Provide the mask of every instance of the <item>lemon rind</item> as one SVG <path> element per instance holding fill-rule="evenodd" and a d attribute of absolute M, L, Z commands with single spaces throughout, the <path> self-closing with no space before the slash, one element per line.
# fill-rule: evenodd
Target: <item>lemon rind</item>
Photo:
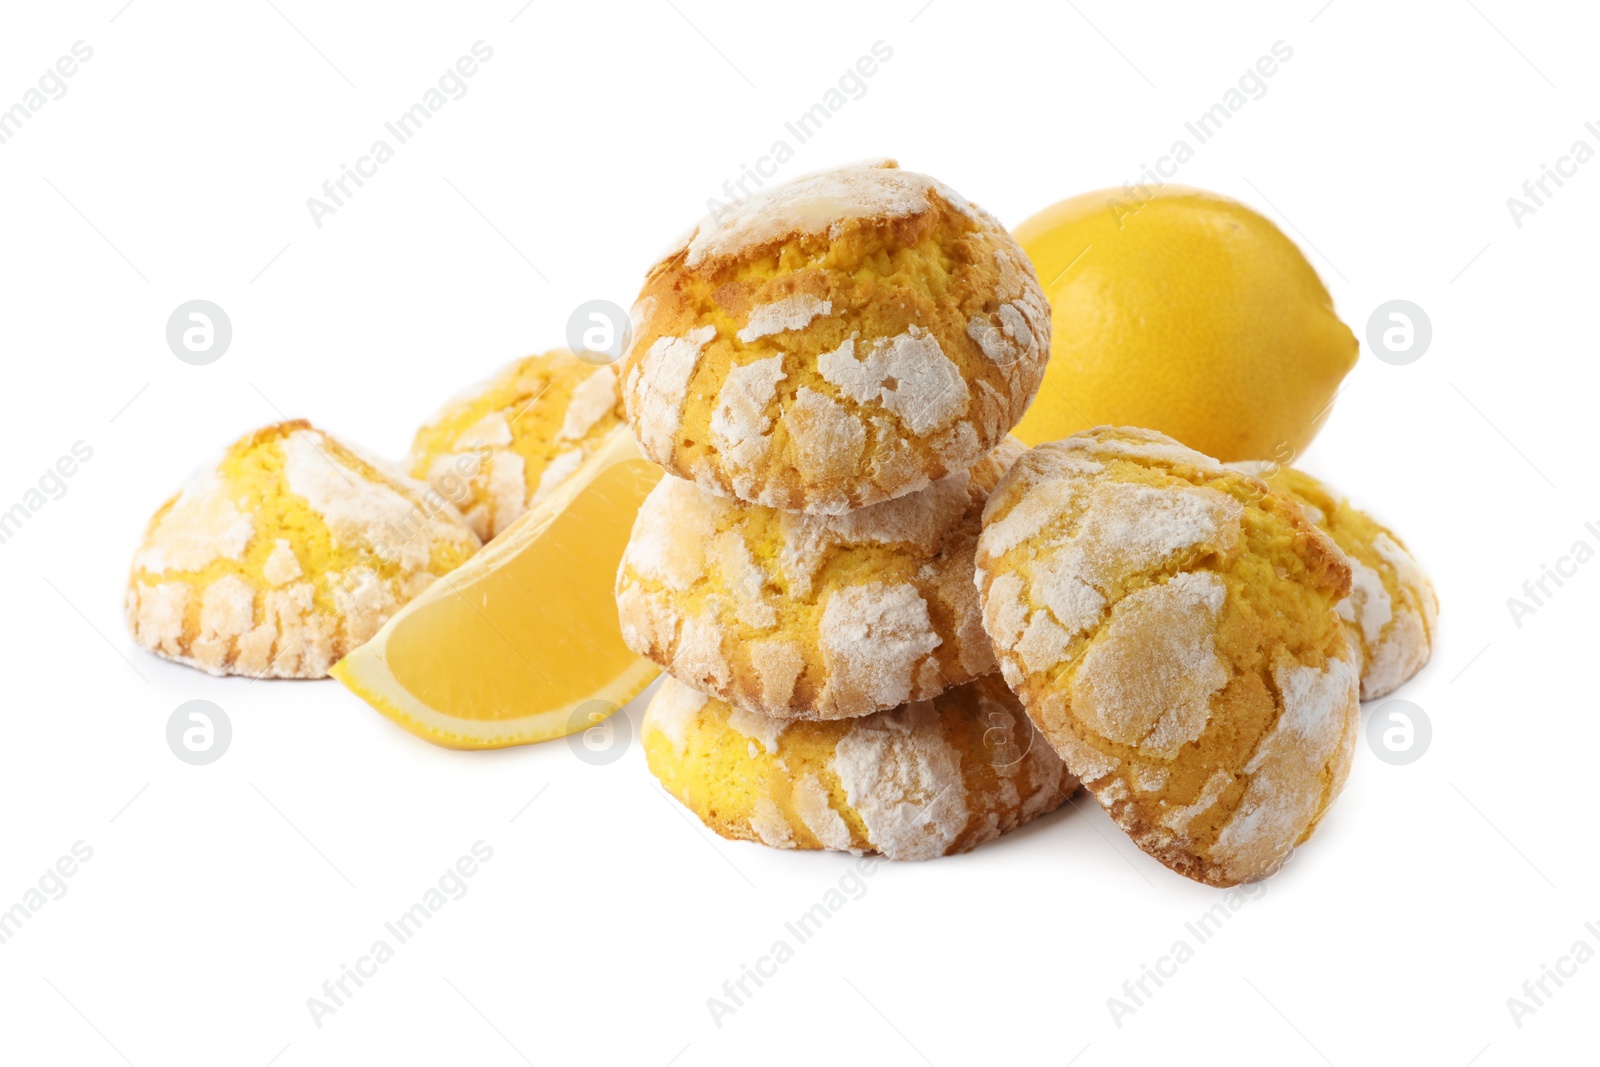
<path fill-rule="evenodd" d="M 467 750 L 496 749 L 557 739 L 593 726 L 593 720 L 586 717 L 574 722 L 574 711 L 583 704 L 598 699 L 615 704 L 619 709 L 643 691 L 660 673 L 659 667 L 641 658 L 621 674 L 581 699 L 551 710 L 511 720 L 470 720 L 441 713 L 427 706 L 394 680 L 382 653 L 366 652 L 364 645 L 331 668 L 330 674 L 388 719 L 420 738 L 447 748 Z"/>

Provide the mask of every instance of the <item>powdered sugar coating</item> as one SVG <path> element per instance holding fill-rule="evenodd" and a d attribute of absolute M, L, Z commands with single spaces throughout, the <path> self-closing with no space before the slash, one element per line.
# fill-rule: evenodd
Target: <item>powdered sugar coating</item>
<path fill-rule="evenodd" d="M 806 774 L 796 783 L 793 794 L 795 810 L 804 825 L 819 841 L 824 849 L 843 851 L 851 848 L 851 836 L 849 828 L 842 817 L 829 803 L 827 790 L 814 774 Z"/>
<path fill-rule="evenodd" d="M 995 254 L 1001 277 L 996 292 L 1003 301 L 994 312 L 975 315 L 967 322 L 967 333 L 980 347 L 985 357 L 1000 367 L 1025 365 L 1040 358 L 1048 358 L 1048 351 L 1040 352 L 1040 345 L 1048 343 L 1050 324 L 1050 308 L 1038 286 L 1032 283 L 1031 267 L 1017 250 L 999 248 Z"/>
<path fill-rule="evenodd" d="M 1348 659 L 1333 659 L 1322 670 L 1280 659 L 1273 672 L 1285 709 L 1243 769 L 1249 781 L 1242 801 L 1218 835 L 1210 857 L 1223 866 L 1227 877 L 1241 881 L 1274 870 L 1285 858 L 1342 780 L 1328 781 L 1326 769 L 1342 748 L 1352 748 L 1359 726 L 1358 671 Z"/>
<path fill-rule="evenodd" d="M 585 458 L 583 450 L 576 448 L 559 454 L 547 463 L 533 492 L 527 499 L 527 507 L 542 500 L 579 469 Z M 524 465 L 516 455 L 497 457 L 495 477 L 491 479 L 492 495 L 497 501 L 497 510 L 501 515 L 508 512 L 509 497 L 525 482 Z"/>
<path fill-rule="evenodd" d="M 943 354 L 936 337 L 913 325 L 903 334 L 862 345 L 859 357 L 855 338 L 847 339 L 838 349 L 822 355 L 817 362 L 822 376 L 850 400 L 863 405 L 879 404 L 899 417 L 912 433 L 920 436 L 950 423 L 958 414 L 966 410 L 969 394 L 958 367 Z"/>
<path fill-rule="evenodd" d="M 1222 886 L 1272 873 L 1288 848 L 1312 830 L 1348 774 L 1356 705 L 1349 645 L 1334 607 L 1349 588 L 1350 570 L 1336 548 L 1293 504 L 1254 479 L 1148 431 L 1101 428 L 1035 449 L 1020 459 L 990 497 L 976 562 L 985 622 L 1007 679 L 1062 757 L 1140 847 L 1182 874 Z"/>
<path fill-rule="evenodd" d="M 1045 671 L 1067 656 L 1069 641 L 1102 621 L 1108 603 L 1106 591 L 1114 587 L 1120 575 L 1153 570 L 1180 554 L 1205 544 L 1223 553 L 1237 548 L 1244 508 L 1236 499 L 1214 489 L 1190 486 L 1157 488 L 1100 479 L 1101 466 L 1082 466 L 1070 462 L 1061 469 L 1065 477 L 1044 482 L 1036 499 L 1030 494 L 1009 515 L 985 527 L 983 550 L 991 557 L 1003 555 L 1073 508 L 1082 513 L 1074 535 L 1031 564 L 1032 594 L 1040 608 L 1024 615 L 1013 583 L 1003 586 L 996 600 L 995 619 L 986 621 L 991 636 L 1014 644 L 1025 641 L 1018 649 L 1033 671 Z"/>
<path fill-rule="evenodd" d="M 1035 737 L 1019 705 L 994 675 L 951 690 L 935 698 L 845 721 L 762 722 L 759 713 L 738 710 L 715 698 L 692 701 L 676 691 L 689 688 L 669 676 L 645 713 L 641 731 L 647 762 L 664 787 L 720 834 L 773 847 L 873 851 L 895 860 L 927 859 L 968 850 L 1057 808 L 1077 786 L 1051 747 Z"/>
<path fill-rule="evenodd" d="M 478 541 L 449 503 L 422 485 L 368 462 L 362 455 L 302 423 L 286 423 L 249 434 L 198 476 L 154 519 L 136 556 L 125 607 L 129 626 L 137 642 L 162 656 L 217 674 L 319 678 L 346 651 L 366 641 L 403 604 L 477 548 Z"/>
<path fill-rule="evenodd" d="M 681 422 L 688 384 L 704 348 L 716 335 L 716 327 L 708 325 L 693 330 L 683 337 L 660 338 L 654 343 L 627 386 L 630 413 L 640 445 L 648 451 L 670 451 Z"/>
<path fill-rule="evenodd" d="M 977 466 L 913 494 L 837 516 L 779 511 L 722 497 L 681 479 L 664 478 L 642 504 L 618 576 L 619 613 L 628 647 L 731 702 L 776 717 L 846 718 L 929 697 L 996 668 L 971 578 L 981 508 L 987 493 L 1022 447 L 1011 441 Z"/>
<path fill-rule="evenodd" d="M 650 703 L 648 709 L 651 728 L 669 738 L 679 755 L 685 751 L 688 730 L 709 698 L 704 694 L 686 685 L 673 685 L 664 683 Z"/>
<path fill-rule="evenodd" d="M 713 258 L 740 255 L 752 249 L 796 235 L 825 234 L 836 237 L 846 221 L 873 218 L 904 218 L 929 211 L 933 195 L 972 218 L 993 221 L 949 188 L 927 176 L 899 169 L 891 160 L 887 164 L 850 165 L 803 176 L 795 181 L 761 190 L 717 218 L 701 222 L 688 241 L 686 262 L 692 269 Z"/>
<path fill-rule="evenodd" d="M 637 328 L 622 370 L 627 413 L 644 452 L 674 474 L 722 494 L 780 509 L 835 514 L 905 495 L 968 466 L 1000 442 L 1032 399 L 1048 356 L 1049 311 L 1027 258 L 1000 224 L 933 180 L 889 166 L 844 167 L 769 189 L 700 227 L 686 245 L 653 267 L 636 304 Z"/>
<path fill-rule="evenodd" d="M 1223 474 L 1224 464 L 1155 431 L 1132 427 L 1119 427 L 1116 434 L 1102 437 L 1093 436 L 1093 432 L 1075 435 L 1070 440 L 1072 445 L 1099 459 L 1124 459 L 1157 465 L 1188 467 L 1214 477 Z"/>
<path fill-rule="evenodd" d="M 1360 666 L 1362 700 L 1374 700 L 1400 687 L 1429 661 L 1439 603 L 1430 581 L 1410 554 L 1383 525 L 1325 484 L 1303 471 L 1268 463 L 1232 464 L 1264 478 L 1274 489 L 1294 499 L 1309 518 L 1328 534 L 1345 554 L 1352 570 L 1352 591 L 1338 606 L 1339 615 L 1346 623 Z"/>
<path fill-rule="evenodd" d="M 1373 538 L 1372 548 L 1392 572 L 1394 581 L 1401 591 L 1401 605 L 1396 608 L 1382 639 L 1363 664 L 1361 686 L 1362 700 L 1377 699 L 1389 694 L 1416 674 L 1428 661 L 1431 655 L 1432 636 L 1437 626 L 1438 600 L 1431 582 L 1411 554 L 1385 531 Z"/>
<path fill-rule="evenodd" d="M 617 379 L 615 371 L 611 366 L 601 366 L 580 382 L 574 389 L 564 416 L 558 439 L 569 441 L 582 440 L 618 403 Z"/>
<path fill-rule="evenodd" d="M 873 843 L 888 859 L 926 859 L 943 855 L 966 825 L 969 815 L 965 801 L 959 753 L 932 726 L 938 715 L 931 703 L 920 702 L 853 723 L 848 733 L 839 741 L 831 766 L 845 790 L 848 802 L 859 814 Z"/>
<path fill-rule="evenodd" d="M 777 754 L 780 739 L 788 724 L 786 720 L 774 718 L 757 712 L 735 706 L 730 708 L 727 721 L 730 728 L 758 743 L 769 753 Z"/>
<path fill-rule="evenodd" d="M 523 357 L 506 365 L 485 381 L 444 405 L 416 433 L 406 465 L 412 477 L 424 479 L 461 511 L 480 538 L 487 541 L 501 535 L 534 504 L 546 498 L 596 451 L 622 419 L 617 369 L 591 364 L 561 349 Z"/>
<path fill-rule="evenodd" d="M 513 452 L 501 452 L 493 458 L 487 481 L 487 499 L 482 505 L 493 517 L 489 528 L 493 537 L 509 527 L 512 517 L 522 513 L 526 496 L 526 463 L 523 457 Z"/>
<path fill-rule="evenodd" d="M 780 708 L 789 706 L 793 698 L 796 682 L 806 665 L 804 653 L 794 640 L 779 637 L 752 642 L 747 646 L 751 665 L 755 673 L 760 706 L 767 708 Z"/>
<path fill-rule="evenodd" d="M 819 638 L 826 668 L 847 687 L 862 691 L 875 705 L 888 708 L 906 701 L 912 692 L 916 665 L 942 642 L 933 629 L 926 603 L 914 585 L 871 583 L 835 590 L 828 600 L 821 619 Z"/>
<path fill-rule="evenodd" d="M 1420 613 L 1407 609 L 1393 620 L 1385 635 L 1369 654 L 1361 678 L 1361 691 L 1364 700 L 1378 699 L 1397 689 L 1425 665 L 1430 653 L 1430 637 Z"/>
<path fill-rule="evenodd" d="M 724 456 L 735 478 L 764 462 L 770 450 L 770 433 L 774 420 L 766 412 L 776 397 L 778 383 L 785 377 L 780 355 L 729 369 L 710 422 L 713 441 Z"/>
<path fill-rule="evenodd" d="M 831 302 L 809 293 L 797 293 L 754 309 L 751 313 L 746 326 L 738 331 L 736 335 L 740 341 L 750 342 L 759 338 L 783 332 L 802 329 L 818 316 L 829 314 L 832 310 Z"/>
<path fill-rule="evenodd" d="M 1378 571 L 1352 558 L 1352 594 L 1336 606 L 1342 619 L 1357 626 L 1365 642 L 1376 645 L 1393 616 L 1392 603 Z"/>
<path fill-rule="evenodd" d="M 286 539 L 277 539 L 263 567 L 263 578 L 272 585 L 280 586 L 300 577 L 303 573 L 290 541 Z"/>
<path fill-rule="evenodd" d="M 482 445 L 499 446 L 509 445 L 512 441 L 510 421 L 503 411 L 492 411 L 461 433 L 455 441 L 455 446 L 458 451 L 469 451 Z"/>
<path fill-rule="evenodd" d="M 1081 506 L 1078 495 L 1087 483 L 1085 479 L 1102 471 L 1103 465 L 1079 451 L 1069 451 L 1051 457 L 1053 470 L 1063 476 L 1036 480 L 1028 494 L 1018 501 L 1002 516 L 991 516 L 986 506 L 985 521 L 985 542 L 990 552 L 997 555 L 1007 553 L 1024 541 L 1033 537 L 1051 523 L 1065 515 L 1069 510 Z"/>
<path fill-rule="evenodd" d="M 1229 681 L 1230 673 L 1219 657 L 1215 641 L 1216 618 L 1226 597 L 1226 588 L 1216 574 L 1180 573 L 1165 583 L 1147 587 L 1124 597 L 1102 640 L 1089 648 L 1076 675 L 1071 697 L 1084 723 L 1109 740 L 1171 760 L 1182 746 L 1198 738 L 1209 722 L 1211 697 Z"/>
<path fill-rule="evenodd" d="M 838 515 L 786 512 L 777 517 L 783 537 L 778 562 L 793 594 L 805 597 L 813 595 L 818 574 L 834 548 L 852 545 L 901 545 L 923 557 L 935 554 L 952 526 L 971 506 L 974 489 L 970 473 L 963 471 L 940 481 L 917 493 Z"/>
<path fill-rule="evenodd" d="M 371 480 L 333 454 L 322 435 L 309 431 L 296 431 L 279 441 L 287 491 L 303 498 L 325 521 L 337 544 L 356 547 L 385 545 L 407 570 L 426 564 L 432 547 L 426 538 L 396 536 L 411 518 L 416 504 L 389 486 Z"/>
<path fill-rule="evenodd" d="M 632 535 L 622 565 L 647 580 L 665 584 L 669 589 L 680 592 L 688 590 L 706 570 L 705 550 L 727 512 L 727 504 L 710 494 L 690 492 L 690 483 L 664 479 L 646 498 L 636 516 Z"/>
<path fill-rule="evenodd" d="M 150 531 L 135 561 L 136 566 L 158 573 L 169 570 L 200 571 L 216 560 L 240 560 L 255 531 L 254 519 L 239 508 L 227 493 L 219 472 L 212 467 L 199 472 L 186 483 L 171 506 Z"/>
<path fill-rule="evenodd" d="M 800 387 L 795 399 L 783 416 L 785 427 L 794 446 L 793 463 L 802 476 L 808 480 L 823 481 L 832 477 L 837 472 L 859 466 L 866 443 L 866 431 L 859 418 L 827 395 L 807 387 Z M 847 493 L 841 491 L 816 498 L 810 509 L 824 513 L 839 513 L 849 510 L 851 503 Z"/>
<path fill-rule="evenodd" d="M 795 839 L 787 821 L 775 802 L 770 797 L 757 797 L 754 803 L 754 809 L 749 818 L 750 828 L 761 842 L 771 847 L 782 848 L 795 848 Z"/>

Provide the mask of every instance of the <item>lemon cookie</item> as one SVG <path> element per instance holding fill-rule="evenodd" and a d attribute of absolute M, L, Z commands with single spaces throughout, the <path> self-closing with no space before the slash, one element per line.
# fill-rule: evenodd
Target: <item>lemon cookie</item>
<path fill-rule="evenodd" d="M 154 515 L 134 559 L 126 601 L 127 620 L 136 642 L 156 654 L 216 674 L 319 678 L 344 654 L 369 639 L 397 609 L 474 553 L 480 542 L 455 509 L 435 492 L 334 440 L 301 420 L 265 427 L 234 442 L 216 462 L 201 469 Z"/>
<path fill-rule="evenodd" d="M 1396 535 L 1310 474 L 1274 463 L 1260 462 L 1234 465 L 1262 478 L 1268 485 L 1298 502 L 1308 515 L 1344 552 L 1352 571 L 1352 593 L 1336 606 L 1361 660 L 1361 699 L 1378 699 L 1398 689 L 1429 661 L 1439 605 L 1432 583 Z"/>
<path fill-rule="evenodd" d="M 1258 481 L 1149 430 L 1101 427 L 1026 452 L 990 496 L 976 560 L 985 622 L 1008 682 L 1069 767 L 1142 849 L 1181 875 L 1222 887 L 1269 875 L 1313 830 L 1348 776 L 1359 723 L 1357 662 L 1335 607 L 1350 591 L 1350 572 L 1342 553 L 1294 502 Z"/>
<path fill-rule="evenodd" d="M 618 576 L 617 597 L 623 636 L 630 648 L 697 688 L 774 717 L 832 719 L 858 716 L 936 694 L 997 669 L 983 625 L 971 576 L 983 502 L 1006 468 L 1024 449 L 1010 440 L 970 470 L 950 475 L 916 493 L 835 516 L 783 511 L 720 496 L 680 479 L 665 477 L 641 506 Z"/>
<path fill-rule="evenodd" d="M 586 362 L 566 350 L 556 350 L 514 362 L 483 383 L 452 399 L 416 433 L 407 465 L 413 477 L 427 482 L 457 506 L 481 539 L 487 541 L 499 535 L 534 503 L 544 498 L 597 450 L 609 431 L 621 422 L 623 411 L 614 368 Z"/>
<path fill-rule="evenodd" d="M 967 851 L 1059 807 L 1077 787 L 1058 757 L 1032 726 L 998 675 L 991 675 L 933 698 L 849 721 L 779 721 L 706 696 L 669 677 L 648 706 L 640 732 L 648 765 L 664 787 L 718 834 L 731 839 L 758 841 L 773 847 L 877 852 L 893 860 L 925 859 Z"/>
<path fill-rule="evenodd" d="M 1050 312 L 1027 257 L 997 221 L 933 178 L 901 170 L 892 163 L 841 167 L 765 190 L 701 223 L 685 241 L 649 272 L 633 312 L 635 332 L 621 371 L 627 414 L 644 452 L 673 473 L 715 492 L 782 509 L 836 513 L 904 495 L 970 465 L 999 444 L 1032 401 L 1050 351 Z"/>

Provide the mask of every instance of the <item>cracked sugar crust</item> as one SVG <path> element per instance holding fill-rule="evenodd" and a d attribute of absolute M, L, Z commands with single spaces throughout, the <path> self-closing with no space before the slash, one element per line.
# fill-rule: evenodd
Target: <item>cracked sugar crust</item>
<path fill-rule="evenodd" d="M 989 491 L 1024 448 L 1012 438 L 970 470 L 948 476 L 918 492 L 836 516 L 781 511 L 724 497 L 668 475 L 642 504 L 619 570 L 617 592 L 622 633 L 626 644 L 676 676 L 729 702 L 779 719 L 834 719 L 855 717 L 931 696 L 997 669 L 971 577 L 981 512 Z"/>
<path fill-rule="evenodd" d="M 459 509 L 480 539 L 486 542 L 504 532 L 521 515 L 572 475 L 622 421 L 624 412 L 616 368 L 588 363 L 564 349 L 515 360 L 487 380 L 449 400 L 416 434 L 406 466 L 412 477 L 427 483 Z"/>
<path fill-rule="evenodd" d="M 799 236 L 843 237 L 851 225 L 871 221 L 912 219 L 928 213 L 939 200 L 976 223 L 998 226 L 996 221 L 936 179 L 900 169 L 894 160 L 878 160 L 846 165 L 801 176 L 790 182 L 767 188 L 714 217 L 703 220 L 680 248 L 689 267 L 698 268 L 718 258 L 743 258 L 754 251 Z"/>
<path fill-rule="evenodd" d="M 1267 876 L 1313 831 L 1347 777 L 1359 724 L 1357 661 L 1336 606 L 1352 592 L 1352 569 L 1332 540 L 1284 493 L 1151 431 L 1103 426 L 1023 454 L 990 495 L 975 563 L 983 619 L 1008 682 L 1070 769 L 1142 849 L 1177 872 L 1220 887 Z"/>
<path fill-rule="evenodd" d="M 1438 600 L 1431 582 L 1397 536 L 1371 516 L 1314 477 L 1299 470 L 1269 463 L 1248 463 L 1235 466 L 1263 478 L 1273 488 L 1297 501 L 1306 513 L 1346 554 L 1353 573 L 1353 591 L 1337 607 L 1360 661 L 1361 699 L 1378 699 L 1398 689 L 1428 662 L 1437 624 Z"/>
<path fill-rule="evenodd" d="M 300 420 L 268 426 L 242 438 L 186 483 L 153 517 L 136 552 L 126 598 L 127 621 L 137 643 L 159 655 L 215 674 L 320 678 L 347 652 L 368 640 L 397 609 L 474 553 L 480 541 L 449 501 L 430 488 L 389 471 Z"/>
<path fill-rule="evenodd" d="M 644 452 L 673 474 L 723 495 L 784 510 L 837 514 L 908 494 L 969 466 L 998 445 L 1032 401 L 1049 355 L 1050 312 L 1029 261 L 1002 226 L 934 179 L 886 165 L 862 164 L 811 175 L 755 196 L 699 229 L 649 272 L 633 312 L 636 332 L 620 371 L 627 417 Z"/>
<path fill-rule="evenodd" d="M 721 836 L 779 847 L 879 853 L 893 860 L 918 860 L 964 852 L 1058 808 L 1078 786 L 1052 747 L 1041 737 L 998 675 L 992 674 L 926 699 L 850 720 L 818 721 L 778 720 L 732 706 L 667 676 L 647 709 L 640 729 L 647 763 L 664 788 Z"/>

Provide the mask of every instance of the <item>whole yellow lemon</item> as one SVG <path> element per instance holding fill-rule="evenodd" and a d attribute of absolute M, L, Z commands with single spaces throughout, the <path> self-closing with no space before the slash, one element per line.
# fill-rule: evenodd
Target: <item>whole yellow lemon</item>
<path fill-rule="evenodd" d="M 1340 382 L 1358 359 L 1358 340 L 1335 313 L 1329 293 L 1304 255 L 1272 222 L 1239 202 L 1197 189 L 1169 186 L 1137 196 L 1122 188 L 1090 193 L 1057 203 L 1021 223 L 1014 235 L 1031 258 L 1052 309 L 1052 353 L 1040 392 L 1014 433 L 1031 446 L 1098 425 L 1132 425 L 1159 431 L 1222 461 L 1268 458 L 1288 460 L 1305 448 L 1326 418 Z"/>

